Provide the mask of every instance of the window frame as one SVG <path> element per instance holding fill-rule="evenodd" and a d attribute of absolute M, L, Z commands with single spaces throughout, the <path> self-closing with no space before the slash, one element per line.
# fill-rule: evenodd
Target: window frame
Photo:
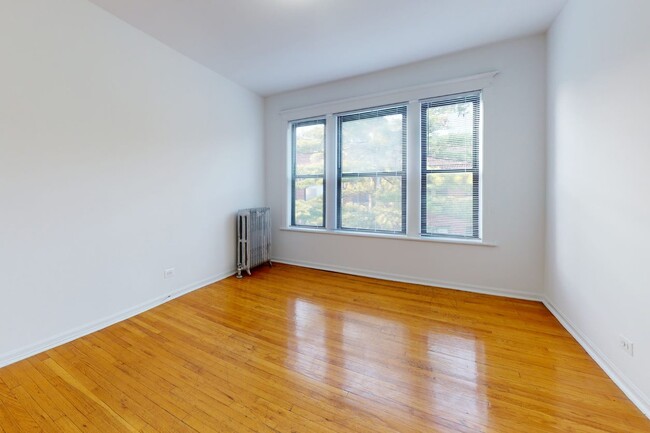
<path fill-rule="evenodd" d="M 386 239 L 493 247 L 499 244 L 489 237 L 492 233 L 492 220 L 491 213 L 485 212 L 484 191 L 491 183 L 488 179 L 486 184 L 483 150 L 488 143 L 489 137 L 484 136 L 483 120 L 486 116 L 486 106 L 493 98 L 491 87 L 499 76 L 499 70 L 491 70 L 481 73 L 378 92 L 284 109 L 278 112 L 285 133 L 285 157 L 288 179 L 291 166 L 289 128 L 292 122 L 326 118 L 326 154 L 325 162 L 326 184 L 325 227 L 304 227 L 291 225 L 290 212 L 292 205 L 290 201 L 289 178 L 286 185 L 285 205 L 281 211 L 284 215 L 280 230 L 308 233 L 312 235 L 371 237 L 382 239 Z M 383 233 L 354 230 L 342 230 L 337 227 L 337 166 L 337 113 L 348 113 L 367 110 L 371 107 L 391 106 L 399 104 L 407 104 L 407 158 L 406 233 Z M 421 236 L 421 134 L 420 103 L 440 97 L 471 92 L 481 92 L 479 135 L 480 145 L 478 154 L 480 169 L 478 178 L 479 188 L 479 203 L 478 238 L 462 237 L 443 237 L 439 234 Z"/>
<path fill-rule="evenodd" d="M 336 229 L 343 231 L 385 234 L 406 234 L 407 224 L 407 206 L 406 202 L 407 186 L 407 151 L 408 115 L 407 104 L 397 103 L 384 106 L 367 108 L 350 112 L 336 114 L 336 142 L 337 158 L 336 163 L 337 169 L 336 202 Z M 349 121 L 381 117 L 393 114 L 402 114 L 402 144 L 401 153 L 402 157 L 401 172 L 351 172 L 343 173 L 342 167 L 343 163 L 342 152 L 342 127 L 344 122 Z M 401 229 L 397 231 L 389 230 L 382 230 L 348 227 L 343 227 L 342 215 L 343 211 L 342 204 L 342 184 L 344 178 L 369 178 L 387 176 L 401 177 Z"/>
<path fill-rule="evenodd" d="M 291 226 L 299 228 L 325 228 L 327 211 L 326 204 L 326 186 L 327 168 L 326 164 L 327 150 L 326 142 L 327 138 L 327 125 L 325 116 L 320 118 L 316 118 L 297 120 L 291 122 Z M 323 171 L 321 175 L 298 175 L 296 168 L 297 157 L 296 146 L 296 128 L 301 127 L 314 125 L 323 124 Z M 322 179 L 322 195 L 323 199 L 322 214 L 322 225 L 314 225 L 296 224 L 295 216 L 296 198 L 296 179 Z"/>
<path fill-rule="evenodd" d="M 481 166 L 480 162 L 481 142 L 481 133 L 480 128 L 482 109 L 482 90 L 446 95 L 419 101 L 420 105 L 420 155 L 421 159 L 420 170 L 420 222 L 419 235 L 423 237 L 449 238 L 458 239 L 481 240 L 481 220 L 480 216 L 482 200 L 480 195 L 481 179 Z M 428 149 L 427 110 L 433 106 L 444 106 L 457 104 L 466 98 L 474 105 L 472 127 L 472 167 L 468 169 L 428 169 Z M 473 177 L 472 182 L 472 236 L 437 233 L 427 233 L 427 175 L 437 173 L 472 173 Z"/>

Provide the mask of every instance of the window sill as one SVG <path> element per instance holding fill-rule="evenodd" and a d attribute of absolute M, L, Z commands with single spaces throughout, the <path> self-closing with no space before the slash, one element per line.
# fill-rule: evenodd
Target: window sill
<path fill-rule="evenodd" d="M 281 231 L 308 233 L 327 235 L 376 238 L 381 239 L 389 239 L 407 241 L 428 242 L 452 244 L 480 246 L 491 247 L 496 247 L 497 244 L 483 240 L 455 239 L 451 238 L 412 236 L 393 234 L 359 232 L 339 230 L 332 230 L 317 228 L 293 227 L 280 227 Z"/>

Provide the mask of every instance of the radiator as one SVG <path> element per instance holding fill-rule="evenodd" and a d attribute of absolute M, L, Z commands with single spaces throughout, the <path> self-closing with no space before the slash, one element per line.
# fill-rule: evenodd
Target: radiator
<path fill-rule="evenodd" d="M 237 278 L 242 278 L 242 271 L 244 270 L 250 275 L 250 269 L 264 263 L 271 265 L 271 223 L 270 208 L 264 207 L 239 210 L 237 214 L 237 247 L 236 256 Z"/>

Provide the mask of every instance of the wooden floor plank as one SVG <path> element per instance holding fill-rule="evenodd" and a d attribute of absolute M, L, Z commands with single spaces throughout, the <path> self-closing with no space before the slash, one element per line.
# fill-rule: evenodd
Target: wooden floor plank
<path fill-rule="evenodd" d="M 285 265 L 256 268 L 252 277 L 228 278 L 105 329 L 0 370 L 0 433 L 41 432 L 243 432 L 247 433 L 304 432 L 456 432 L 552 432 L 609 433 L 650 432 L 650 421 L 631 403 L 541 303 L 352 276 Z"/>
<path fill-rule="evenodd" d="M 30 410 L 21 403 L 13 392 L 18 386 L 11 389 L 0 379 L 0 401 L 5 409 L 2 412 L 6 415 L 2 419 L 7 419 L 7 424 L 2 425 L 8 427 L 12 425 L 16 432 L 40 432 L 41 428 L 31 415 Z"/>
<path fill-rule="evenodd" d="M 5 432 L 21 432 L 22 430 L 9 407 L 6 406 L 4 402 L 0 401 L 0 424 Z"/>

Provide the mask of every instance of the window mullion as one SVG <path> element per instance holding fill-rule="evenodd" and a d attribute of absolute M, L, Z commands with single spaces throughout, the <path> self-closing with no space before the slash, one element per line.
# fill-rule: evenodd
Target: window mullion
<path fill-rule="evenodd" d="M 406 199 L 406 212 L 407 216 L 406 231 L 408 236 L 418 236 L 420 231 L 420 203 L 421 199 L 420 178 L 420 164 L 421 160 L 420 153 L 420 105 L 418 101 L 410 101 L 407 106 L 407 160 L 406 175 L 408 180 L 407 184 Z"/>
<path fill-rule="evenodd" d="M 326 199 L 325 208 L 325 225 L 326 229 L 336 229 L 337 195 L 337 129 L 335 116 L 329 113 L 326 117 L 325 146 L 325 195 Z"/>

